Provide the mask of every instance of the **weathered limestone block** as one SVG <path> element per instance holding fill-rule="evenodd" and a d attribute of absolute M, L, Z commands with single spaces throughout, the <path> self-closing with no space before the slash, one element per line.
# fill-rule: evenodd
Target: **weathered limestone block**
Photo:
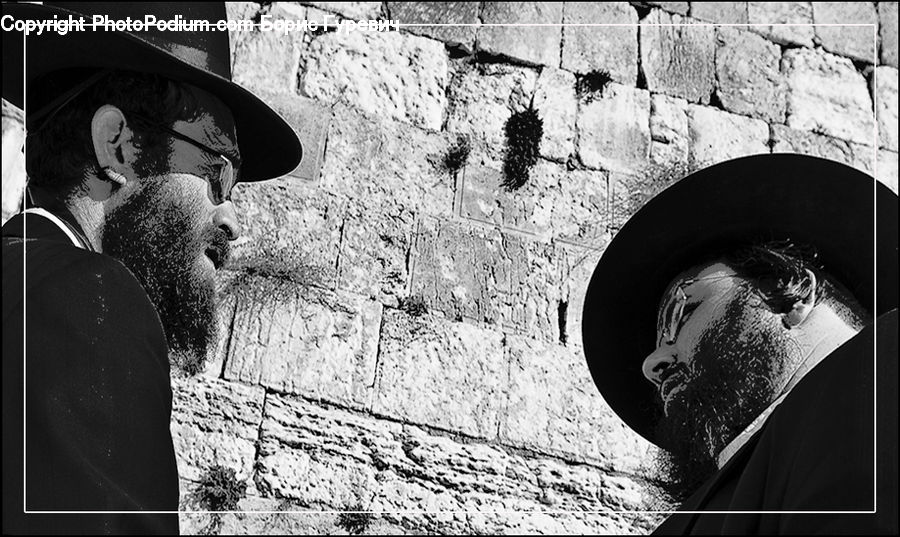
<path fill-rule="evenodd" d="M 307 185 L 288 179 L 275 181 L 238 184 L 233 196 L 237 213 L 244 224 L 242 234 L 234 243 L 232 267 L 240 271 L 288 280 L 298 284 L 334 287 L 336 279 L 336 266 L 340 249 L 343 202 L 337 197 L 322 191 L 313 191 Z"/>
<path fill-rule="evenodd" d="M 655 93 L 651 98 L 650 130 L 651 138 L 650 156 L 653 163 L 663 164 L 673 162 L 685 162 L 689 159 L 690 143 L 690 136 L 688 127 L 687 100 L 671 97 Z"/>
<path fill-rule="evenodd" d="M 559 337 L 559 308 L 561 272 L 558 248 L 515 234 L 503 233 L 498 230 L 427 218 L 420 223 L 412 255 L 413 270 L 411 293 L 422 297 L 430 309 L 441 311 L 451 318 L 497 325 L 505 331 L 527 333 L 535 337 L 556 341 Z"/>
<path fill-rule="evenodd" d="M 874 38 L 875 26 L 878 22 L 878 16 L 874 2 L 811 2 L 816 36 L 823 47 L 830 52 L 874 64 L 878 64 Z M 827 26 L 819 24 L 870 24 L 874 26 Z"/>
<path fill-rule="evenodd" d="M 641 53 L 641 66 L 650 91 L 684 98 L 692 102 L 708 103 L 715 84 L 715 30 L 711 26 L 691 24 L 692 19 L 665 13 L 659 10 L 653 10 L 650 15 L 642 19 L 640 27 Z M 674 24 L 683 26 L 653 26 L 656 24 Z"/>
<path fill-rule="evenodd" d="M 405 294 L 409 278 L 407 259 L 415 236 L 415 214 L 398 205 L 373 207 L 361 200 L 348 206 L 342 234 L 341 250 L 338 265 L 338 288 L 347 291 L 375 298 L 386 304 L 396 306 L 398 297 Z"/>
<path fill-rule="evenodd" d="M 353 31 L 327 33 L 314 39 L 306 51 L 305 71 L 302 86 L 307 95 L 326 102 L 347 102 L 371 115 L 394 119 L 435 131 L 440 130 L 446 105 L 445 92 L 448 80 L 447 53 L 442 43 L 421 37 L 397 32 L 372 33 Z"/>
<path fill-rule="evenodd" d="M 543 68 L 537 81 L 534 96 L 534 106 L 543 121 L 543 133 L 540 144 L 540 154 L 546 158 L 565 162 L 574 151 L 575 129 L 575 122 L 578 105 L 575 89 L 576 80 L 574 75 L 566 71 L 553 68 Z"/>
<path fill-rule="evenodd" d="M 598 248 L 562 245 L 564 256 L 564 275 L 561 301 L 564 303 L 565 327 L 560 327 L 560 337 L 559 341 L 578 355 L 583 357 L 582 344 L 582 320 L 585 296 L 590 279 L 605 247 L 605 244 Z M 610 225 L 607 232 L 607 238 L 612 236 L 612 207 L 610 207 Z"/>
<path fill-rule="evenodd" d="M 246 480 L 252 476 L 259 425 L 262 419 L 263 400 L 266 394 L 262 388 L 239 385 L 201 375 L 186 379 L 173 378 L 173 407 L 171 428 L 180 478 L 195 481 L 212 466 L 217 465 L 234 468 L 237 479 Z"/>
<path fill-rule="evenodd" d="M 872 147 L 806 131 L 801 131 L 778 125 L 772 125 L 772 138 L 773 142 L 772 151 L 776 153 L 797 153 L 820 157 L 849 165 L 870 174 L 874 172 L 873 161 L 875 154 Z"/>
<path fill-rule="evenodd" d="M 510 336 L 507 341 L 510 359 L 510 383 L 509 398 L 500 431 L 502 441 L 518 446 L 577 460 L 594 462 L 618 472 L 634 472 L 646 462 L 650 444 L 629 429 L 606 404 L 594 385 L 583 352 L 522 337 Z"/>
<path fill-rule="evenodd" d="M 460 200 L 460 216 L 479 222 L 497 225 L 503 229 L 526 232 L 546 241 L 554 238 L 599 247 L 606 243 L 608 205 L 606 173 L 590 170 L 567 170 L 565 166 L 540 160 L 531 171 L 530 179 L 524 186 L 512 192 L 501 186 L 502 171 L 483 165 L 469 165 L 461 177 Z"/>
<path fill-rule="evenodd" d="M 691 2 L 691 16 L 694 18 L 715 23 L 730 24 L 744 24 L 748 22 L 748 9 L 747 2 Z"/>
<path fill-rule="evenodd" d="M 383 17 L 381 12 L 382 6 L 382 2 L 307 2 L 311 5 L 323 10 L 337 13 L 349 19 L 357 20 L 368 19 L 379 19 Z"/>
<path fill-rule="evenodd" d="M 509 454 L 499 447 L 472 442 L 460 443 L 446 437 L 431 435 L 417 428 L 334 409 L 327 409 L 302 401 L 270 396 L 265 409 L 257 481 L 262 492 L 303 503 L 348 508 L 356 505 L 374 512 L 376 518 L 417 533 L 496 533 L 503 530 L 533 532 L 566 532 L 576 528 L 586 533 L 653 528 L 654 519 L 644 516 L 629 517 L 607 512 L 582 514 L 577 511 L 633 510 L 641 508 L 644 483 L 623 474 L 612 478 L 594 466 L 568 464 L 558 460 Z M 540 516 L 537 512 L 548 509 L 571 512 Z"/>
<path fill-rule="evenodd" d="M 217 318 L 218 338 L 213 350 L 201 366 L 200 373 L 211 378 L 220 378 L 226 358 L 231 334 L 231 330 L 237 303 L 237 297 L 232 291 L 232 284 L 236 278 L 240 278 L 242 273 L 225 269 L 218 272 L 217 277 Z M 172 377 L 182 373 L 173 367 Z"/>
<path fill-rule="evenodd" d="M 526 109 L 535 93 L 537 74 L 534 69 L 498 64 L 478 64 L 473 67 L 459 63 L 449 88 L 449 111 L 447 121 L 447 131 L 468 135 L 473 146 L 480 148 L 482 152 L 497 160 L 501 160 L 506 146 L 506 140 L 504 128 L 507 121 L 512 114 Z"/>
<path fill-rule="evenodd" d="M 748 15 L 749 23 L 756 25 L 772 24 L 772 26 L 750 26 L 752 30 L 777 43 L 788 45 L 797 45 L 812 47 L 815 34 L 813 25 L 813 15 L 811 2 L 748 2 Z"/>
<path fill-rule="evenodd" d="M 606 89 L 601 97 L 581 107 L 581 111 L 577 120 L 579 157 L 584 164 L 590 167 L 597 167 L 612 171 L 625 171 L 632 170 L 644 164 L 649 156 L 650 150 L 650 95 L 648 91 L 611 83 Z"/>
<path fill-rule="evenodd" d="M 770 152 L 767 145 L 769 138 L 768 125 L 763 121 L 733 114 L 708 107 L 688 105 L 689 129 L 691 140 L 691 160 L 696 163 L 711 164 L 743 156 Z"/>
<path fill-rule="evenodd" d="M 875 175 L 877 179 L 892 189 L 894 193 L 898 193 L 898 153 L 890 151 L 883 150 L 878 151 L 877 162 L 877 171 Z"/>
<path fill-rule="evenodd" d="M 1 223 L 5 223 L 8 219 L 19 211 L 23 197 L 26 180 L 24 157 L 22 150 L 24 145 L 24 113 L 4 99 L 2 103 L 2 219 Z"/>
<path fill-rule="evenodd" d="M 879 33 L 880 43 L 880 58 L 882 63 L 896 67 L 898 66 L 898 4 L 895 2 L 878 2 Z"/>
<path fill-rule="evenodd" d="M 268 94 L 292 93 L 296 91 L 301 52 L 305 46 L 303 32 L 285 34 L 274 31 L 264 31 L 256 28 L 251 31 L 235 31 L 232 35 L 236 37 L 233 42 L 232 63 L 233 78 L 235 82 L 257 92 L 261 91 Z M 306 7 L 278 2 L 265 14 L 270 16 L 273 23 L 284 20 L 306 20 Z M 253 10 L 246 8 L 235 18 L 250 19 L 254 15 Z M 261 7 L 256 3 L 257 10 Z"/>
<path fill-rule="evenodd" d="M 478 50 L 493 55 L 500 55 L 532 64 L 559 67 L 559 62 L 561 39 L 561 26 L 535 27 L 485 26 L 479 28 L 477 39 Z M 537 23 L 548 24 L 560 24 L 562 20 L 563 3 L 547 2 L 531 2 L 519 3 L 497 2 L 486 2 L 483 6 L 481 16 L 483 23 L 488 24 L 533 24 Z"/>
<path fill-rule="evenodd" d="M 731 112 L 758 118 L 774 123 L 783 123 L 785 119 L 786 89 L 780 69 L 781 53 L 780 47 L 753 33 L 729 27 L 718 27 L 716 33 L 717 50 L 716 57 L 717 95 L 724 108 Z"/>
<path fill-rule="evenodd" d="M 391 19 L 399 21 L 404 30 L 438 40 L 459 48 L 467 53 L 471 53 L 474 49 L 474 42 L 477 29 L 475 26 L 406 26 L 410 24 L 479 24 L 479 4 L 474 2 L 389 2 L 387 4 Z"/>
<path fill-rule="evenodd" d="M 873 90 L 876 115 L 878 123 L 879 147 L 895 151 L 898 149 L 898 71 L 895 67 L 882 66 L 877 68 L 874 79 L 875 83 Z"/>
<path fill-rule="evenodd" d="M 564 36 L 562 52 L 562 68 L 572 72 L 583 73 L 598 70 L 607 71 L 616 82 L 634 86 L 637 76 L 638 44 L 637 11 L 626 2 L 607 2 L 601 3 L 571 2 L 564 4 L 564 23 L 569 24 L 631 24 L 635 26 L 590 26 L 586 27 L 570 26 L 563 28 Z"/>
<path fill-rule="evenodd" d="M 793 128 L 829 135 L 851 141 L 873 145 L 874 117 L 871 98 L 864 78 L 855 68 L 850 60 L 816 50 L 792 49 L 785 52 L 782 66 L 789 90 L 787 109 L 787 125 Z"/>
<path fill-rule="evenodd" d="M 500 333 L 430 315 L 413 318 L 401 311 L 385 311 L 381 335 L 378 370 L 372 412 L 401 420 L 458 432 L 477 437 L 492 438 L 496 436 L 500 407 L 507 387 L 506 366 L 502 350 L 502 337 Z"/>
<path fill-rule="evenodd" d="M 320 185 L 325 190 L 372 208 L 400 206 L 417 213 L 436 215 L 450 215 L 453 207 L 453 180 L 451 174 L 442 168 L 440 163 L 452 141 L 447 134 L 422 131 L 400 123 L 361 116 L 348 107 L 336 105 L 328 139 L 327 154 L 322 170 Z"/>
<path fill-rule="evenodd" d="M 299 289 L 290 284 L 258 279 L 252 282 L 252 287 L 239 299 L 225 372 L 225 378 L 253 384 L 259 384 L 282 393 L 290 393 L 352 407 L 366 408 L 370 389 L 374 381 L 382 308 L 380 304 L 354 295 Z"/>
<path fill-rule="evenodd" d="M 673 161 L 661 164 L 652 163 L 633 174 L 610 174 L 611 210 L 611 231 L 616 232 L 636 212 L 647 202 L 664 189 L 697 170 L 702 168 L 709 164 L 701 161 L 695 162 L 689 159 L 684 161 Z"/>

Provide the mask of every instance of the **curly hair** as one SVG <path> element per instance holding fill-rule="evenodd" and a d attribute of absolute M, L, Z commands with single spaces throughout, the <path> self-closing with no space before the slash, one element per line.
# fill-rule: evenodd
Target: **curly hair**
<path fill-rule="evenodd" d="M 844 285 L 827 272 L 819 262 L 816 249 L 808 245 L 797 245 L 789 240 L 759 242 L 735 249 L 724 255 L 724 261 L 741 276 L 752 281 L 768 307 L 777 313 L 787 313 L 798 301 L 808 298 L 812 292 L 816 293 L 816 301 L 829 304 L 845 322 L 855 329 L 860 329 L 871 321 L 871 315 L 847 289 Z M 816 276 L 815 289 L 813 280 L 808 277 L 807 269 Z"/>
<path fill-rule="evenodd" d="M 59 192 L 68 192 L 80 185 L 88 174 L 98 174 L 91 133 L 91 123 L 96 109 L 107 104 L 116 106 L 127 115 L 129 111 L 157 119 L 169 127 L 177 120 L 191 121 L 199 115 L 197 96 L 186 85 L 155 74 L 121 70 L 114 70 L 103 76 L 53 113 L 44 124 L 30 129 L 26 143 L 26 169 L 31 184 Z M 29 110 L 39 110 L 71 88 L 97 74 L 97 69 L 78 68 L 54 72 L 30 84 L 28 94 Z M 167 137 L 155 130 L 133 127 L 135 144 L 142 149 L 139 160 L 136 164 L 138 170 L 145 173 L 160 173 L 168 155 Z"/>

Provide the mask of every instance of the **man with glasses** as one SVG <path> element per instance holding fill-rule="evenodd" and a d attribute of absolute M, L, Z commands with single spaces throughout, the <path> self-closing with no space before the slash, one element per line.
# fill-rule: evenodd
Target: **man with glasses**
<path fill-rule="evenodd" d="M 25 153 L 28 182 L 25 211 L 3 226 L 3 431 L 3 533 L 178 533 L 178 478 L 169 424 L 171 409 L 170 360 L 183 375 L 197 373 L 216 342 L 216 273 L 228 259 L 229 245 L 242 231 L 230 194 L 236 182 L 270 179 L 291 171 L 301 160 L 301 148 L 294 130 L 261 100 L 232 82 L 227 32 L 78 32 L 27 36 L 4 34 L 4 98 L 25 105 L 27 130 Z M 180 15 L 216 21 L 226 18 L 223 4 L 44 3 L 4 5 L 4 12 L 22 20 L 107 15 L 114 20 L 141 19 L 149 12 L 164 21 Z M 20 84 L 23 68 L 26 73 L 26 94 Z"/>
<path fill-rule="evenodd" d="M 616 235 L 597 266 L 586 297 L 583 326 L 585 352 L 594 380 L 607 402 L 634 429 L 661 448 L 656 476 L 669 502 L 680 503 L 680 511 L 658 527 L 657 534 L 698 534 L 897 533 L 897 195 L 865 174 L 837 163 L 796 155 L 759 155 L 712 166 L 680 181 L 647 203 Z"/>

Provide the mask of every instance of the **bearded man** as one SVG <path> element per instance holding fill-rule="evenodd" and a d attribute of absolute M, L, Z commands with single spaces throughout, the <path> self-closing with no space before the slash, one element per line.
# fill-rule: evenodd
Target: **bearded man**
<path fill-rule="evenodd" d="M 22 36 L 4 35 L 4 98 L 22 103 L 21 72 L 25 67 L 27 95 L 26 124 L 27 209 L 3 225 L 3 533 L 178 533 L 178 477 L 169 423 L 171 410 L 170 361 L 188 373 L 198 372 L 216 340 L 215 278 L 241 228 L 230 195 L 235 182 L 262 180 L 286 174 L 300 162 L 301 146 L 293 129 L 266 104 L 231 81 L 228 33 L 153 31 L 135 33 L 92 31 L 28 36 L 23 61 Z M 4 5 L 4 12 L 22 20 L 103 14 L 114 20 L 141 19 L 149 12 L 159 20 L 188 19 L 225 20 L 224 4 L 185 4 L 47 3 Z"/>
<path fill-rule="evenodd" d="M 657 529 L 657 534 L 704 534 L 897 533 L 897 196 L 869 176 L 838 163 L 797 155 L 758 155 L 713 166 L 685 178 L 651 200 L 633 216 L 612 241 L 595 270 L 586 297 L 583 328 L 585 351 L 594 381 L 611 407 L 636 431 L 663 449 L 659 462 L 661 485 L 681 508 Z"/>

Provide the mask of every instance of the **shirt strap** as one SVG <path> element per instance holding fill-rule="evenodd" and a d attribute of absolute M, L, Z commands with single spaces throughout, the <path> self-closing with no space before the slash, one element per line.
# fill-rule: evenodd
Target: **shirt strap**
<path fill-rule="evenodd" d="M 23 213 L 39 215 L 53 222 L 57 227 L 63 231 L 70 240 L 74 246 L 83 249 L 88 249 L 82 241 L 66 222 L 50 212 L 43 208 L 37 207 L 31 207 L 23 211 Z"/>

